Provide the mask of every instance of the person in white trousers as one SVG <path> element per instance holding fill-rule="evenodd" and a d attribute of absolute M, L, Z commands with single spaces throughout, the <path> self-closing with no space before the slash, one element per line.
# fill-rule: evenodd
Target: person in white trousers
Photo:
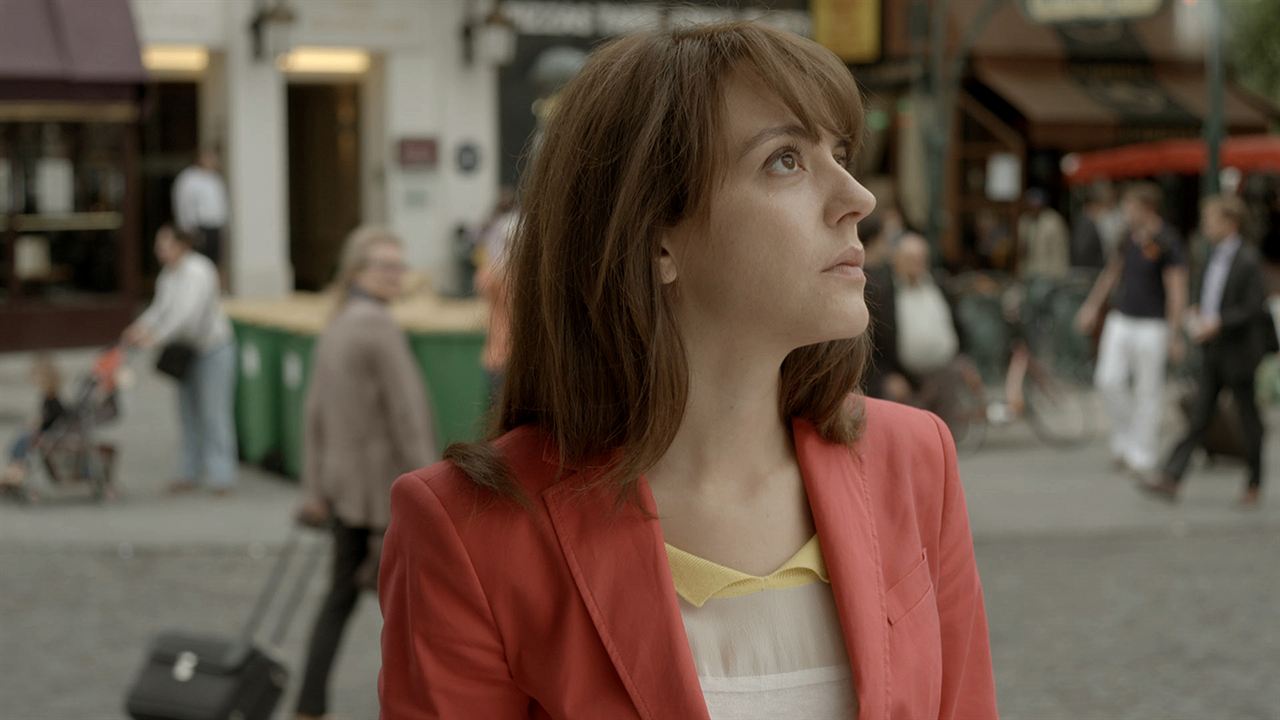
<path fill-rule="evenodd" d="M 1106 317 L 1099 346 L 1095 383 L 1105 402 L 1110 422 L 1110 447 L 1115 466 L 1141 475 L 1150 473 L 1158 463 L 1158 430 L 1162 413 L 1166 363 L 1181 363 L 1186 350 L 1180 326 L 1187 299 L 1187 274 L 1182 239 L 1160 216 L 1161 194 L 1156 185 L 1144 183 L 1129 187 L 1121 201 L 1128 228 L 1076 317 L 1077 328 L 1086 335 L 1095 332 L 1103 305 L 1110 296 L 1113 307 Z"/>

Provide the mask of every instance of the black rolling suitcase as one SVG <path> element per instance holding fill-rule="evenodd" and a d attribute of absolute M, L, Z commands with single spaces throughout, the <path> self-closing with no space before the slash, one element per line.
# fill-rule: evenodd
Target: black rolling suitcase
<path fill-rule="evenodd" d="M 273 652 L 282 641 L 321 554 L 314 550 L 309 552 L 291 592 L 283 605 L 268 647 L 256 644 L 254 637 L 273 600 L 299 546 L 299 532 L 295 530 L 283 548 L 257 601 L 247 624 L 238 637 L 213 636 L 174 631 L 163 632 L 154 639 L 141 669 L 126 698 L 126 712 L 135 720 L 269 720 L 287 685 L 289 671 Z"/>

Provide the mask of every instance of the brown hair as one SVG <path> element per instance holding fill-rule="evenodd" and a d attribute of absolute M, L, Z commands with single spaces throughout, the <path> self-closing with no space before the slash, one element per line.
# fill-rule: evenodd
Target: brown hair
<path fill-rule="evenodd" d="M 1232 223 L 1238 231 L 1242 228 L 1248 215 L 1247 207 L 1242 199 L 1236 196 L 1219 194 L 1206 197 L 1202 204 L 1202 213 L 1207 212 L 1211 209 L 1216 209 L 1222 217 Z"/>
<path fill-rule="evenodd" d="M 1161 210 L 1163 194 L 1158 185 L 1150 182 L 1139 182 L 1131 185 L 1124 191 L 1123 199 L 1136 201 L 1157 215 Z"/>
<path fill-rule="evenodd" d="M 863 113 L 859 91 L 846 66 L 833 54 L 810 40 L 756 23 L 740 22 L 635 34 L 615 40 L 594 52 L 578 76 L 564 88 L 521 192 L 522 217 L 509 256 L 512 337 L 509 367 L 493 416 L 493 438 L 522 425 L 535 424 L 553 439 L 562 469 L 590 463 L 604 469 L 599 482 L 615 486 L 620 500 L 632 498 L 637 478 L 661 458 L 678 430 L 687 403 L 689 375 L 681 338 L 657 269 L 662 232 L 688 217 L 701 217 L 723 172 L 722 89 L 729 73 L 744 70 L 776 94 L 813 138 L 825 129 L 857 146 L 861 138 Z M 807 418 L 829 442 L 852 443 L 862 426 L 861 406 L 849 397 L 860 384 L 870 341 L 865 336 L 796 349 L 781 367 L 780 416 Z M 444 455 L 479 485 L 526 505 L 527 499 L 489 443 L 451 445 Z"/>

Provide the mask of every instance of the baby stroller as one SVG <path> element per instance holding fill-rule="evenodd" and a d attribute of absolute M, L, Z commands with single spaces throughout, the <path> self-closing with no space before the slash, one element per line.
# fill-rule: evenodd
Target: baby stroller
<path fill-rule="evenodd" d="M 118 347 L 112 347 L 97 356 L 90 372 L 76 382 L 71 401 L 52 425 L 35 437 L 27 461 L 34 470 L 43 471 L 51 488 L 60 489 L 76 485 L 86 485 L 93 500 L 100 501 L 114 496 L 113 474 L 116 449 L 114 445 L 100 441 L 97 429 L 119 418 L 119 378 L 124 365 L 124 351 Z M 38 498 L 29 479 L 24 488 L 10 491 L 20 502 Z"/>

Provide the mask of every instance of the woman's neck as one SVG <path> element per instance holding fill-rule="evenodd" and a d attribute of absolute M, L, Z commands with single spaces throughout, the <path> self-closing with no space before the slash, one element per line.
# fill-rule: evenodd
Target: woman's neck
<path fill-rule="evenodd" d="M 745 351 L 728 343 L 687 344 L 686 348 L 690 371 L 689 394 L 682 422 L 670 447 L 647 476 L 651 484 L 678 482 L 687 492 L 749 493 L 778 475 L 789 473 L 795 464 L 788 423 L 779 413 L 781 359 L 768 360 L 768 354 Z"/>

